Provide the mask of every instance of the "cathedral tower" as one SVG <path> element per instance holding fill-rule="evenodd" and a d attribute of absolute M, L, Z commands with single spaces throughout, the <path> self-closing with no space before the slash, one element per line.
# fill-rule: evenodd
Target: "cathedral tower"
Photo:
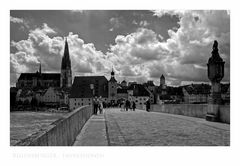
<path fill-rule="evenodd" d="M 65 43 L 64 54 L 62 58 L 61 69 L 61 80 L 60 84 L 62 88 L 70 88 L 72 85 L 72 79 L 71 62 L 69 52 L 68 43 L 66 38 Z"/>

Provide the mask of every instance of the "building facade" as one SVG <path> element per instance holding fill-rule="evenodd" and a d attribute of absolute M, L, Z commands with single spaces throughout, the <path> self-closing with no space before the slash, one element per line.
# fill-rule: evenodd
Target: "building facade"
<path fill-rule="evenodd" d="M 60 87 L 60 76 L 62 76 L 58 73 L 42 73 L 41 70 L 41 63 L 38 71 L 35 73 L 21 73 L 21 74 L 17 81 L 16 86 L 18 89 L 23 88 L 39 88 L 56 87 Z"/>
<path fill-rule="evenodd" d="M 189 104 L 206 103 L 210 102 L 209 101 L 211 90 L 211 86 L 206 84 L 193 84 L 185 86 L 182 89 L 184 97 L 184 103 Z"/>
<path fill-rule="evenodd" d="M 127 92 L 128 90 L 128 100 L 130 101 L 134 101 L 136 103 L 136 107 L 141 109 L 145 109 L 145 102 L 149 99 L 150 99 L 151 95 L 153 97 L 152 93 L 143 86 L 144 85 L 138 84 L 131 84 L 133 85 L 129 86 Z"/>
<path fill-rule="evenodd" d="M 70 92 L 69 101 L 69 106 L 70 110 L 73 110 L 81 106 L 86 105 L 92 105 L 92 100 L 94 96 L 96 96 L 101 97 L 103 102 L 108 102 L 108 80 L 103 76 L 78 76 L 74 78 L 74 81 Z M 93 89 L 91 89 L 91 85 L 93 85 Z"/>

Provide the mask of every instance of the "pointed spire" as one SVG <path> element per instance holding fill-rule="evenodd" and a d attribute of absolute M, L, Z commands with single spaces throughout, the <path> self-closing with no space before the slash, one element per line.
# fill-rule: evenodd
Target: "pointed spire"
<path fill-rule="evenodd" d="M 162 73 L 161 78 L 165 78 L 163 74 Z"/>
<path fill-rule="evenodd" d="M 65 43 L 64 56 L 67 55 L 65 56 L 69 56 L 69 50 L 68 46 L 67 37 L 65 37 Z"/>
<path fill-rule="evenodd" d="M 69 68 L 70 70 L 71 66 L 71 63 L 69 53 L 69 49 L 67 39 L 67 37 L 65 37 L 65 41 L 64 54 L 62 58 L 62 69 L 66 69 Z"/>
<path fill-rule="evenodd" d="M 41 63 L 40 61 L 39 72 L 41 75 Z"/>
<path fill-rule="evenodd" d="M 111 76 L 114 77 L 113 65 L 112 68 Z"/>

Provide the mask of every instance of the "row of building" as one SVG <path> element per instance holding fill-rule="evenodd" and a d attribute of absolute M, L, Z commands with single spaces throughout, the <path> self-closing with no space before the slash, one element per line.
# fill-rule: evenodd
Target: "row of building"
<path fill-rule="evenodd" d="M 137 107 L 143 107 L 148 98 L 152 104 L 157 103 L 207 103 L 210 99 L 211 86 L 206 84 L 193 84 L 184 86 L 176 87 L 167 86 L 165 82 L 165 78 L 162 74 L 160 78 L 160 85 L 158 86 L 154 85 L 153 80 L 143 84 L 139 84 L 135 82 L 131 82 L 127 83 L 125 80 L 120 83 L 117 82 L 113 69 L 109 80 L 104 76 L 76 76 L 72 85 L 72 79 L 71 62 L 69 52 L 68 43 L 65 39 L 65 47 L 61 65 L 61 73 L 42 73 L 40 63 L 39 70 L 35 73 L 22 73 L 18 79 L 15 88 L 11 88 L 10 92 L 11 96 L 11 103 L 24 103 L 26 104 L 35 102 L 50 106 L 67 106 L 71 110 L 84 105 L 92 105 L 92 98 L 95 96 L 101 97 L 104 103 L 111 105 L 116 105 L 124 100 L 135 101 Z M 226 103 L 230 101 L 230 84 L 222 84 L 222 96 Z"/>

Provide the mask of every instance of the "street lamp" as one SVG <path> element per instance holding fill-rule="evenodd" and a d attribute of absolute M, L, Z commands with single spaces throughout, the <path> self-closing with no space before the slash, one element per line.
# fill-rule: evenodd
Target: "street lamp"
<path fill-rule="evenodd" d="M 211 82 L 212 88 L 211 93 L 212 97 L 212 101 L 209 106 L 210 106 L 207 113 L 206 118 L 207 120 L 212 121 L 218 121 L 219 113 L 219 105 L 222 104 L 221 91 L 221 81 L 224 76 L 224 63 L 225 63 L 218 53 L 218 43 L 215 39 L 213 46 L 212 56 L 209 58 L 207 66 L 208 66 L 208 77 Z"/>
<path fill-rule="evenodd" d="M 92 92 L 92 109 L 94 109 L 93 104 L 94 92 L 94 84 L 90 84 L 90 88 Z"/>

